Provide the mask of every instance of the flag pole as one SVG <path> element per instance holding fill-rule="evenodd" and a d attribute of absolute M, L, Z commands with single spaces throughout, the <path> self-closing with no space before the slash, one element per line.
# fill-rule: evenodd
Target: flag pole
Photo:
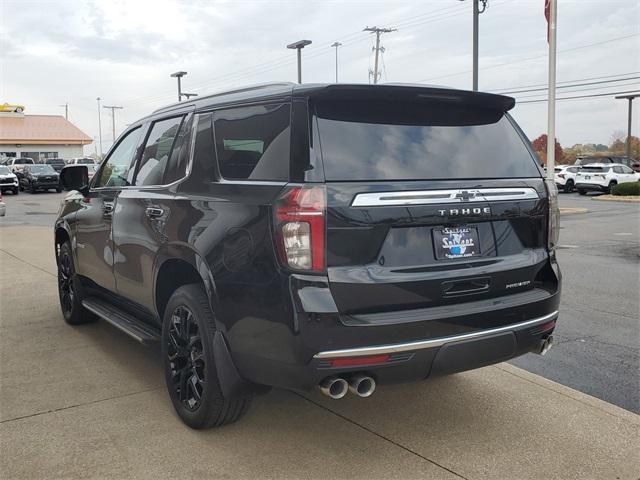
<path fill-rule="evenodd" d="M 548 75 L 548 122 L 547 145 L 547 179 L 554 181 L 555 156 L 555 143 L 556 139 L 555 130 L 555 112 L 556 90 L 556 36 L 557 14 L 557 0 L 547 0 L 549 10 L 548 29 L 549 58 Z"/>

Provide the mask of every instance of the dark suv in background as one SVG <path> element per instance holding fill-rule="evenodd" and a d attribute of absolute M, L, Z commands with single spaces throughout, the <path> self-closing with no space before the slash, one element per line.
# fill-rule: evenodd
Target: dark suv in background
<path fill-rule="evenodd" d="M 545 181 L 529 143 L 507 112 L 515 104 L 511 97 L 449 89 L 403 86 L 273 84 L 228 92 L 166 107 L 131 125 L 117 141 L 89 183 L 85 166 L 66 166 L 61 181 L 69 190 L 54 228 L 61 308 L 70 325 L 103 318 L 143 343 L 161 341 L 167 386 L 174 406 L 183 421 L 195 429 L 221 425 L 242 417 L 254 395 L 275 387 L 308 390 L 315 387 L 334 399 L 351 392 L 363 398 L 372 394 L 377 384 L 407 382 L 488 365 L 530 352 L 543 353 L 550 347 L 559 306 L 560 276 L 555 254 L 559 226 L 556 185 Z"/>

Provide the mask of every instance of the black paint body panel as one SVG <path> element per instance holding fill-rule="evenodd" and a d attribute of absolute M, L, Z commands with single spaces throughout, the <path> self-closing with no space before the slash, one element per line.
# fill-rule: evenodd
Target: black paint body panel
<path fill-rule="evenodd" d="M 105 298 L 159 330 L 163 306 L 158 303 L 159 274 L 177 260 L 192 267 L 205 287 L 220 331 L 241 377 L 254 383 L 301 389 L 311 388 L 330 373 L 313 356 L 321 351 L 408 342 L 479 331 L 547 315 L 559 309 L 560 273 L 553 252 L 547 249 L 548 196 L 542 178 L 389 182 L 323 182 L 320 147 L 314 137 L 307 103 L 326 92 L 338 97 L 348 91 L 321 86 L 294 87 L 287 85 L 250 93 L 241 92 L 168 107 L 129 127 L 139 126 L 170 115 L 194 112 L 201 121 L 198 133 L 205 141 L 212 123 L 202 116 L 223 106 L 287 102 L 292 104 L 291 181 L 325 184 L 327 195 L 327 273 L 313 274 L 289 271 L 278 261 L 273 230 L 273 205 L 287 182 L 227 181 L 219 177 L 215 155 L 196 151 L 187 178 L 165 187 L 92 188 L 85 194 L 71 192 L 63 202 L 56 225 L 56 237 L 71 239 L 77 267 L 87 291 Z M 475 367 L 532 351 L 538 345 L 541 334 L 522 332 L 502 335 L 478 344 L 415 351 L 400 363 L 366 368 L 381 382 L 403 382 L 427 378 L 432 370 L 442 372 Z M 540 199 L 476 204 L 491 209 L 491 215 L 450 218 L 437 212 L 447 205 L 359 208 L 350 207 L 356 194 L 369 192 L 500 187 L 527 187 L 536 189 Z M 477 227 L 482 256 L 450 261 L 435 260 L 431 229 L 462 224 Z M 477 294 L 445 296 L 442 284 L 479 278 L 488 279 L 489 288 Z M 472 99 L 510 108 L 502 96 L 463 94 Z M 145 213 L 149 207 L 163 211 L 152 219 Z M 530 282 L 521 288 L 506 287 L 522 281 Z M 487 348 L 499 350 L 499 355 L 486 355 Z M 112 212 L 105 212 L 104 204 L 113 204 Z"/>

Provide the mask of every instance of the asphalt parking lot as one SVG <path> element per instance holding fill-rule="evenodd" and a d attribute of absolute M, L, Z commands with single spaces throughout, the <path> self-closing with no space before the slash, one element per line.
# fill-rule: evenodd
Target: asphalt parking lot
<path fill-rule="evenodd" d="M 59 311 L 50 230 L 63 194 L 5 195 L 8 213 L 0 222 L 0 469 L 3 478 L 381 478 L 638 478 L 640 425 L 638 413 L 639 322 L 640 204 L 615 204 L 572 195 L 561 195 L 561 206 L 588 207 L 589 213 L 563 216 L 559 256 L 564 275 L 564 290 L 556 346 L 544 357 L 529 355 L 512 362 L 418 384 L 380 388 L 372 398 L 331 401 L 315 393 L 301 394 L 278 390 L 256 399 L 252 410 L 241 422 L 222 429 L 200 432 L 190 430 L 177 419 L 165 392 L 157 351 L 142 347 L 104 322 L 73 328 L 66 326 Z"/>

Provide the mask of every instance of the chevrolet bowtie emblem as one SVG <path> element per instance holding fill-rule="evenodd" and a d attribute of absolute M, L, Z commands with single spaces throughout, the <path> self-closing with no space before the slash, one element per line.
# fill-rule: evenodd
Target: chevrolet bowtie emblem
<path fill-rule="evenodd" d="M 460 199 L 463 201 L 468 201 L 475 198 L 476 196 L 476 192 L 470 191 L 461 191 L 460 193 L 456 194 L 455 198 Z"/>

